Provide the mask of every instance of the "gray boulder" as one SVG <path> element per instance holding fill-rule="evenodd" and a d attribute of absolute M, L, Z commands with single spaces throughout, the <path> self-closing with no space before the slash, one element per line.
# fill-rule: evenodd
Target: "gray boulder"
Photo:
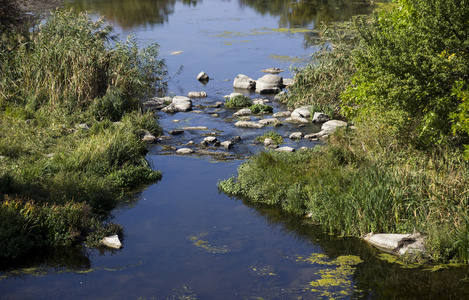
<path fill-rule="evenodd" d="M 311 106 L 305 106 L 298 108 L 293 111 L 291 115 L 292 117 L 309 118 L 311 117 Z"/>
<path fill-rule="evenodd" d="M 100 242 L 101 244 L 111 248 L 118 249 L 122 248 L 122 244 L 117 235 L 113 235 L 113 236 L 104 237 Z"/>
<path fill-rule="evenodd" d="M 231 141 L 223 141 L 225 142 L 221 142 L 220 145 L 224 147 L 226 149 L 231 149 L 233 146 L 233 142 Z"/>
<path fill-rule="evenodd" d="M 418 253 L 425 252 L 424 241 L 424 237 L 420 233 L 406 234 L 377 234 L 369 233 L 362 238 L 369 243 L 382 251 L 393 254 L 403 255 L 407 253 Z"/>
<path fill-rule="evenodd" d="M 303 138 L 303 133 L 301 132 L 295 132 L 291 134 L 290 134 L 289 138 L 293 140 L 298 140 Z"/>
<path fill-rule="evenodd" d="M 176 154 L 184 155 L 191 154 L 195 152 L 193 149 L 187 148 L 180 148 L 182 149 L 178 149 L 176 152 Z"/>
<path fill-rule="evenodd" d="M 190 111 L 192 108 L 192 102 L 188 97 L 180 96 L 174 96 L 176 97 L 172 98 L 172 103 L 161 110 L 164 112 L 168 113 L 183 112 Z"/>
<path fill-rule="evenodd" d="M 283 87 L 283 78 L 277 75 L 268 74 L 260 78 L 256 81 L 256 92 L 262 94 L 269 94 L 278 93 L 280 92 L 282 87 Z"/>
<path fill-rule="evenodd" d="M 234 124 L 236 127 L 249 128 L 253 128 L 260 129 L 264 127 L 265 126 L 261 124 L 256 122 L 248 121 L 239 121 Z"/>
<path fill-rule="evenodd" d="M 248 108 L 243 108 L 245 109 L 242 109 L 233 114 L 234 118 L 235 117 L 247 116 L 252 115 L 252 111 Z"/>
<path fill-rule="evenodd" d="M 157 138 L 148 131 L 146 130 L 141 130 L 142 141 L 146 142 L 147 143 L 155 143 L 157 140 Z"/>
<path fill-rule="evenodd" d="M 284 152 L 294 152 L 295 150 L 294 148 L 287 146 L 283 146 L 285 147 L 280 147 L 276 149 L 275 150 L 275 151 Z"/>
<path fill-rule="evenodd" d="M 254 90 L 256 87 L 256 81 L 246 75 L 240 74 L 234 79 L 233 84 L 233 88 L 237 89 L 241 89 Z"/>
<path fill-rule="evenodd" d="M 188 97 L 193 98 L 202 98 L 207 97 L 207 96 L 206 92 L 202 91 L 203 92 L 190 92 L 188 93 Z"/>
<path fill-rule="evenodd" d="M 327 115 L 323 113 L 319 112 L 315 112 L 313 116 L 312 121 L 314 123 L 322 123 L 326 122 L 330 120 L 330 117 Z"/>
<path fill-rule="evenodd" d="M 159 110 L 165 107 L 170 103 L 172 102 L 172 98 L 170 97 L 164 97 L 162 98 L 156 97 L 149 99 L 142 102 L 144 109 L 151 110 L 151 109 L 155 110 Z"/>
<path fill-rule="evenodd" d="M 274 124 L 272 125 L 280 124 L 280 121 L 278 119 L 274 118 L 265 118 L 267 119 L 262 119 L 258 121 L 261 124 L 266 126 L 269 125 Z"/>
<path fill-rule="evenodd" d="M 278 112 L 274 114 L 273 113 L 273 117 L 278 118 L 285 117 L 289 117 L 291 116 L 291 112 L 289 111 L 280 111 L 282 112 Z"/>
<path fill-rule="evenodd" d="M 209 81 L 209 76 L 203 71 L 201 72 L 197 75 L 197 80 L 202 81 L 200 82 L 205 82 Z"/>
<path fill-rule="evenodd" d="M 324 123 L 321 128 L 321 131 L 324 131 L 328 133 L 332 133 L 333 132 L 338 128 L 347 126 L 347 123 L 343 121 L 337 120 L 331 120 Z"/>

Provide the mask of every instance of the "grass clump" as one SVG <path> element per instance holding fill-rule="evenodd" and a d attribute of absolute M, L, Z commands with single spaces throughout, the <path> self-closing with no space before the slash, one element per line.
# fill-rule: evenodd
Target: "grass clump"
<path fill-rule="evenodd" d="M 255 104 L 249 107 L 249 109 L 255 114 L 266 114 L 273 113 L 273 107 L 269 106 L 270 105 L 260 104 Z"/>
<path fill-rule="evenodd" d="M 256 140 L 262 143 L 264 143 L 265 139 L 266 139 L 268 138 L 272 140 L 274 144 L 279 145 L 283 143 L 283 139 L 281 135 L 274 131 L 270 130 L 266 132 L 261 136 L 257 137 Z"/>
<path fill-rule="evenodd" d="M 246 96 L 242 95 L 237 95 L 229 99 L 225 102 L 225 106 L 229 108 L 233 108 L 250 107 L 252 104 L 252 102 L 250 98 Z"/>
<path fill-rule="evenodd" d="M 142 185 L 157 181 L 161 178 L 161 172 L 153 170 L 145 157 L 147 150 L 141 136 L 142 129 L 158 136 L 162 132 L 152 112 L 142 112 L 140 103 L 142 98 L 164 87 L 163 78 L 166 73 L 163 60 L 158 59 L 157 44 L 139 50 L 135 41 L 131 38 L 124 42 L 111 35 L 113 29 L 101 20 L 93 21 L 85 14 L 75 15 L 71 12 L 55 11 L 48 18 L 28 32 L 17 31 L 2 37 L 0 52 L 0 149 L 0 215 L 3 247 L 0 251 L 0 256 L 12 257 L 23 254 L 37 247 L 66 246 L 90 239 L 89 245 L 94 244 L 104 234 L 113 234 L 122 230 L 118 225 L 99 222 L 103 214 L 107 214 L 127 192 Z M 11 233 L 10 227 L 18 229 L 16 236 Z"/>

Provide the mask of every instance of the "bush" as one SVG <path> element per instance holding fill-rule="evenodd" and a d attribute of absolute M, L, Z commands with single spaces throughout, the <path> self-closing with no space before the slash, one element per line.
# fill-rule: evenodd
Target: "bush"
<path fill-rule="evenodd" d="M 225 106 L 229 108 L 232 108 L 237 107 L 235 108 L 244 107 L 248 107 L 252 105 L 251 99 L 249 97 L 242 95 L 237 95 L 229 99 L 225 102 Z"/>
<path fill-rule="evenodd" d="M 353 78 L 353 85 L 349 86 L 342 97 L 346 105 L 343 110 L 347 117 L 360 121 L 375 113 L 383 111 L 394 111 L 402 116 L 403 121 L 397 124 L 383 119 L 384 126 L 397 126 L 403 143 L 411 142 L 419 148 L 428 149 L 436 144 L 445 145 L 453 141 L 452 132 L 451 115 L 456 111 L 461 100 L 453 91 L 461 81 L 467 89 L 469 69 L 469 24 L 466 19 L 469 14 L 469 7 L 464 0 L 449 1 L 439 0 L 401 0 L 398 8 L 389 13 L 382 13 L 374 17 L 370 24 L 365 20 L 358 20 L 356 24 L 359 34 L 360 43 L 354 54 L 357 71 Z"/>
<path fill-rule="evenodd" d="M 279 145 L 283 143 L 283 139 L 281 135 L 274 131 L 271 130 L 266 132 L 261 136 L 257 137 L 256 140 L 262 143 L 263 143 L 266 138 L 267 138 L 271 139 L 274 143 L 274 144 Z"/>
<path fill-rule="evenodd" d="M 268 114 L 273 112 L 273 107 L 269 106 L 270 105 L 259 104 L 255 104 L 249 107 L 249 109 L 255 114 Z"/>

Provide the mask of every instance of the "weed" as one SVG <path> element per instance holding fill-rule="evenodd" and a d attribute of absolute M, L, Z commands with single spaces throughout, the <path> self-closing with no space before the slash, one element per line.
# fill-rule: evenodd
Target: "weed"
<path fill-rule="evenodd" d="M 225 106 L 230 108 L 237 107 L 248 107 L 252 105 L 252 102 L 250 98 L 246 96 L 242 95 L 236 95 L 225 102 Z"/>

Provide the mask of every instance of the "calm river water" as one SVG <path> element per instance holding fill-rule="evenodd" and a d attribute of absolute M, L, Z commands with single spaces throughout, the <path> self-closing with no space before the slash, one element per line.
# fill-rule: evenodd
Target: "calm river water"
<path fill-rule="evenodd" d="M 59 250 L 34 257 L 20 265 L 6 266 L 0 270 L 0 299 L 356 299 L 469 299 L 468 270 L 443 268 L 437 271 L 393 263 L 394 257 L 382 254 L 356 238 L 334 236 L 324 232 L 317 226 L 297 217 L 285 214 L 275 208 L 255 205 L 241 199 L 230 198 L 217 190 L 217 181 L 232 176 L 243 159 L 263 148 L 253 144 L 254 138 L 266 130 L 241 130 L 233 127 L 232 111 L 211 109 L 211 105 L 233 91 L 232 80 L 240 73 L 256 79 L 264 75 L 260 70 L 275 67 L 285 70 L 280 76 L 291 78 L 293 74 L 290 68 L 304 65 L 315 50 L 315 38 L 321 23 L 349 20 L 353 15 L 370 13 L 366 7 L 357 1 L 337 0 L 296 1 L 234 0 L 79 0 L 66 2 L 65 7 L 81 11 L 85 10 L 104 15 L 122 37 L 133 33 L 142 46 L 156 41 L 161 47 L 161 57 L 165 58 L 171 74 L 167 94 L 186 95 L 191 91 L 205 91 L 209 96 L 195 101 L 195 112 L 171 114 L 157 113 L 166 135 L 170 130 L 193 126 L 208 126 L 207 132 L 188 131 L 170 141 L 150 146 L 148 157 L 154 168 L 163 171 L 163 179 L 135 195 L 133 200 L 123 204 L 113 213 L 115 222 L 125 227 L 124 249 L 112 251 L 80 249 Z M 190 141 L 198 142 L 211 131 L 222 141 L 238 134 L 243 139 L 231 150 L 220 160 L 213 156 L 176 156 L 167 145 L 178 148 Z M 282 126 L 278 130 L 283 136 L 295 131 L 314 132 L 320 129 L 313 126 L 297 127 Z M 314 147 L 316 142 L 294 142 L 286 139 L 286 144 L 296 148 L 301 146 Z M 206 86 L 195 79 L 202 70 L 212 78 Z M 270 102 L 276 111 L 284 109 L 280 104 Z M 177 72 L 182 64 L 182 72 Z"/>

